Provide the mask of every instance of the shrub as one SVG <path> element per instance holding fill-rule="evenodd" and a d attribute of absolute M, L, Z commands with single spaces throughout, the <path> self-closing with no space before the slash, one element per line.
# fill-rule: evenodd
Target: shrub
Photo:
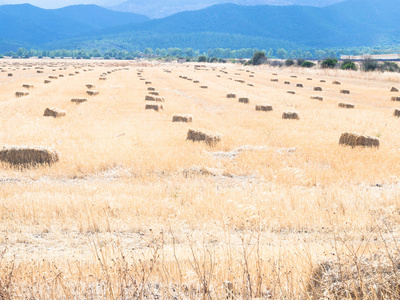
<path fill-rule="evenodd" d="M 218 59 L 215 57 L 213 57 L 209 59 L 210 64 L 211 63 L 216 62 L 218 62 Z"/>
<path fill-rule="evenodd" d="M 341 64 L 341 69 L 344 70 L 357 70 L 357 66 L 356 65 L 353 61 L 349 60 L 344 60 Z"/>
<path fill-rule="evenodd" d="M 335 58 L 328 58 L 324 60 L 323 59 L 321 66 L 323 68 L 333 68 L 331 69 L 335 68 L 338 63 L 338 60 Z"/>
<path fill-rule="evenodd" d="M 295 63 L 293 59 L 286 59 L 285 62 L 285 66 L 289 66 L 287 67 L 292 66 L 295 64 Z"/>
<path fill-rule="evenodd" d="M 198 57 L 197 61 L 200 62 L 207 62 L 207 57 L 203 55 L 202 55 Z"/>
<path fill-rule="evenodd" d="M 306 61 L 304 59 L 300 58 L 298 59 L 297 60 L 297 64 L 298 66 L 302 66 L 302 64 Z"/>
<path fill-rule="evenodd" d="M 315 66 L 315 63 L 308 61 L 304 61 L 301 65 L 301 67 L 306 68 L 311 68 Z"/>
<path fill-rule="evenodd" d="M 225 59 L 220 58 L 219 61 L 221 63 L 227 63 L 227 60 Z"/>
<path fill-rule="evenodd" d="M 383 62 L 385 63 L 381 64 L 380 68 L 382 72 L 400 72 L 400 68 L 398 64 L 394 62 Z"/>
<path fill-rule="evenodd" d="M 281 67 L 285 64 L 281 61 L 277 60 L 272 60 L 274 61 L 270 61 L 269 64 L 270 66 L 277 67 Z"/>
<path fill-rule="evenodd" d="M 0 58 L 4 58 L 5 57 L 1 54 L 0 53 Z"/>
<path fill-rule="evenodd" d="M 361 63 L 361 67 L 363 71 L 367 72 L 371 71 L 375 71 L 380 68 L 378 61 L 374 60 L 370 58 L 365 58 Z"/>
<path fill-rule="evenodd" d="M 253 58 L 249 61 L 249 64 L 255 65 L 259 65 L 263 64 L 267 62 L 267 58 L 264 52 L 258 51 L 253 54 Z"/>

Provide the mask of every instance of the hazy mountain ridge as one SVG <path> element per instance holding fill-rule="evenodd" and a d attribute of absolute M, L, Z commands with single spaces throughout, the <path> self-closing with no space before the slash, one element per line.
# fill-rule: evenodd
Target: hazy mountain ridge
<path fill-rule="evenodd" d="M 262 5 L 272 5 L 283 6 L 296 5 L 322 7 L 343 1 L 345 0 L 205 0 L 201 1 L 191 0 L 172 0 L 168 1 L 156 0 L 129 0 L 109 8 L 117 11 L 134 12 L 140 14 L 145 15 L 151 18 L 163 18 L 184 11 L 191 11 L 203 9 L 218 4 L 233 4 L 249 6 Z"/>
<path fill-rule="evenodd" d="M 30 5 L 0 6 L 0 25 L 3 30 L 0 33 L 0 51 L 16 49 L 9 47 L 18 43 L 22 46 L 46 49 L 63 48 L 84 48 L 88 49 L 95 48 L 103 49 L 116 48 L 131 50 L 142 50 L 146 47 L 157 48 L 177 47 L 204 50 L 217 47 L 237 49 L 250 47 L 264 49 L 283 47 L 288 50 L 301 48 L 305 49 L 384 45 L 398 42 L 400 29 L 400 8 L 396 0 L 349 0 L 322 8 L 307 6 L 242 6 L 234 4 L 220 4 L 196 11 L 182 12 L 162 19 L 150 20 L 146 17 L 112 11 L 92 5 L 73 6 L 55 10 L 44 10 Z"/>
<path fill-rule="evenodd" d="M 7 44 L 30 44 L 35 45 L 56 40 L 64 39 L 91 31 L 103 29 L 110 26 L 116 26 L 147 21 L 147 17 L 131 13 L 127 13 L 111 11 L 95 5 L 83 5 L 71 6 L 59 9 L 46 10 L 27 4 L 19 5 L 6 5 L 0 6 L 0 37 L 0 49 L 5 49 Z"/>

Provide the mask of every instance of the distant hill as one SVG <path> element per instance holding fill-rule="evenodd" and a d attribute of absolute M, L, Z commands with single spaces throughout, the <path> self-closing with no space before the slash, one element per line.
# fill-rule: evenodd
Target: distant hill
<path fill-rule="evenodd" d="M 147 17 L 131 13 L 127 13 L 111 11 L 95 5 L 80 5 L 51 10 L 42 9 L 28 4 L 22 4 L 20 5 L 4 5 L 0 6 L 0 50 L 4 51 L 11 44 L 30 45 L 34 46 L 52 41 L 64 39 L 90 32 L 96 30 L 100 30 L 109 27 L 130 24 L 147 21 Z"/>
<path fill-rule="evenodd" d="M 368 46 L 391 45 L 400 42 L 400 7 L 397 0 L 349 0 L 324 7 L 298 6 L 244 6 L 232 4 L 220 4 L 197 11 L 183 12 L 162 19 L 150 20 L 146 17 L 128 13 L 113 12 L 93 5 L 85 6 L 73 6 L 55 10 L 44 10 L 30 5 L 8 6 L 0 6 L 0 47 L 0 51 L 19 43 L 25 47 L 35 47 L 44 49 L 67 48 L 104 49 L 116 48 L 130 50 L 142 50 L 146 47 L 157 48 L 177 47 L 182 48 L 192 48 L 206 51 L 210 48 L 228 48 L 235 49 L 242 48 L 277 49 L 282 47 L 287 50 Z"/>
<path fill-rule="evenodd" d="M 199 49 L 204 50 L 214 47 L 225 47 L 232 48 L 236 45 L 242 43 L 242 48 L 255 47 L 266 49 L 291 45 L 290 49 L 303 48 L 310 48 L 372 46 L 397 42 L 400 30 L 400 7 L 397 0 L 349 0 L 322 8 L 303 6 L 242 6 L 231 4 L 216 5 L 202 10 L 179 13 L 169 17 L 132 25 L 106 29 L 91 36 L 86 36 L 79 40 L 75 40 L 75 46 L 82 42 L 86 47 L 92 43 L 99 45 L 118 45 L 122 48 L 130 49 L 145 45 L 149 47 L 194 47 L 200 45 Z"/>
<path fill-rule="evenodd" d="M 167 1 L 159 0 L 129 0 L 109 8 L 117 11 L 132 12 L 145 15 L 151 18 L 163 18 L 180 12 L 198 10 L 203 9 L 218 4 L 232 4 L 252 6 L 257 5 L 277 5 L 281 6 L 296 5 L 321 7 L 340 2 L 345 0 L 199 0 L 171 0 Z"/>

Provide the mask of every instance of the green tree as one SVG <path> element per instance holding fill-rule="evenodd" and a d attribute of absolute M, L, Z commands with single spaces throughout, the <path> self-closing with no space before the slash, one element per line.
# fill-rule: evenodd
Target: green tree
<path fill-rule="evenodd" d="M 344 60 L 341 65 L 341 69 L 344 70 L 357 70 L 357 66 L 356 65 L 353 61 L 349 60 Z"/>
<path fill-rule="evenodd" d="M 315 63 L 314 63 L 310 61 L 304 61 L 301 65 L 301 67 L 306 68 L 311 68 L 315 66 Z"/>
<path fill-rule="evenodd" d="M 338 60 L 335 58 L 328 58 L 324 60 L 323 60 L 321 64 L 321 67 L 324 68 L 331 68 L 331 69 L 335 68 L 338 63 Z"/>
<path fill-rule="evenodd" d="M 260 51 L 258 51 L 253 54 L 253 58 L 251 59 L 249 63 L 253 65 L 259 65 L 263 64 L 267 62 L 267 58 L 264 52 Z"/>
<path fill-rule="evenodd" d="M 286 50 L 282 48 L 280 50 L 279 48 L 276 52 L 276 54 L 279 59 L 283 59 L 287 58 L 288 54 Z"/>
<path fill-rule="evenodd" d="M 295 63 L 293 59 L 286 59 L 285 64 L 285 66 L 290 67 L 288 66 L 293 66 Z"/>
<path fill-rule="evenodd" d="M 207 57 L 204 55 L 202 55 L 198 57 L 197 60 L 199 62 L 207 62 Z"/>

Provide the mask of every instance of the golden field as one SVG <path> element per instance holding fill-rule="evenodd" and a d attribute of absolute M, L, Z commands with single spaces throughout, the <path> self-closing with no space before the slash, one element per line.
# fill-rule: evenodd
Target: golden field
<path fill-rule="evenodd" d="M 390 98 L 400 93 L 389 92 L 392 86 L 400 88 L 400 75 L 396 74 L 293 68 L 249 67 L 227 64 L 209 64 L 199 69 L 192 63 L 180 65 L 174 63 L 52 60 L 0 60 L 0 148 L 4 145 L 50 147 L 58 152 L 60 161 L 52 166 L 23 167 L 0 163 L 0 299 L 227 299 L 271 298 L 276 299 L 395 299 L 399 297 L 398 274 L 400 206 L 400 119 L 393 116 L 394 109 L 400 106 Z M 380 138 L 380 148 L 349 147 L 338 145 L 343 132 L 354 132 Z M 214 146 L 185 140 L 189 128 L 223 135 L 221 142 Z M 154 87 L 165 100 L 162 111 L 144 110 L 149 87 Z M 44 117 L 43 112 L 48 106 L 66 110 L 66 116 L 60 118 Z M 172 123 L 175 114 L 192 114 L 194 123 Z M 294 110 L 299 113 L 300 120 L 282 120 L 282 112 Z M 255 104 L 272 104 L 272 112 L 255 111 Z M 88 96 L 86 84 L 95 84 L 98 96 Z M 355 109 L 338 108 L 338 102 L 355 103 Z M 89 101 L 76 105 L 70 99 L 84 96 Z M 249 97 L 250 104 L 238 103 L 238 97 Z M 15 97 L 17 91 L 29 91 L 29 96 Z M 108 70 L 107 80 L 99 80 L 100 75 Z M 312 100 L 310 96 L 323 96 L 324 101 Z M 229 93 L 236 93 L 237 99 L 225 97 Z M 35 85 L 30 90 L 23 88 L 23 84 Z M 339 93 L 344 89 L 351 90 L 349 95 Z M 314 92 L 313 87 L 321 87 L 323 92 Z M 320 272 L 321 266 L 331 266 Z"/>

